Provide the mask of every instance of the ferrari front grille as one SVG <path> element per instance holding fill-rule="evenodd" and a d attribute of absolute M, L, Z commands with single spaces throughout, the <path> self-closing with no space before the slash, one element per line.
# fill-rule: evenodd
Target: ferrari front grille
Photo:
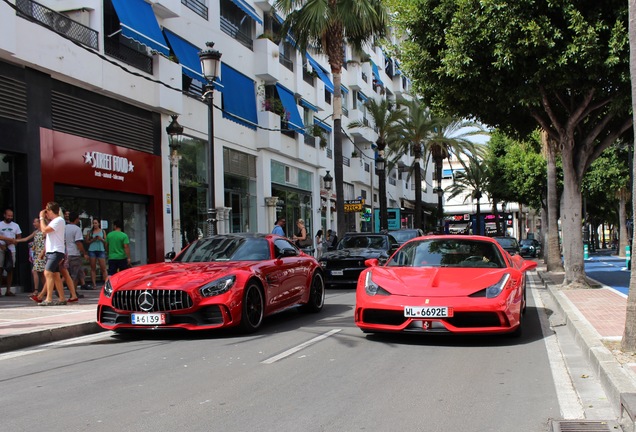
<path fill-rule="evenodd" d="M 134 312 L 156 312 L 175 311 L 192 308 L 193 302 L 188 293 L 182 290 L 148 289 L 146 290 L 124 290 L 115 292 L 112 301 L 113 307 L 119 310 Z"/>

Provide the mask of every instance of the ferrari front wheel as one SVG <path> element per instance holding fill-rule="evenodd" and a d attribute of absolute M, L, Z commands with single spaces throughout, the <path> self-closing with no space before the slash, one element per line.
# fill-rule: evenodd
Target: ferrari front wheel
<path fill-rule="evenodd" d="M 260 288 L 257 284 L 252 282 L 245 287 L 243 298 L 241 326 L 245 332 L 253 332 L 257 330 L 262 323 L 264 315 L 264 303 L 265 305 L 263 294 Z"/>
<path fill-rule="evenodd" d="M 324 304 L 325 292 L 325 285 L 323 276 L 320 272 L 316 272 L 313 277 L 310 288 L 309 298 L 307 303 L 302 306 L 303 311 L 315 313 L 319 312 L 323 308 Z"/>

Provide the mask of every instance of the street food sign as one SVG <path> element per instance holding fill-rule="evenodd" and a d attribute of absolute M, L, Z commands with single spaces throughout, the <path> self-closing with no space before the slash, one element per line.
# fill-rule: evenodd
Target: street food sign
<path fill-rule="evenodd" d="M 345 200 L 344 203 L 344 211 L 347 212 L 360 212 L 363 210 L 364 204 L 364 199 L 357 199 L 355 200 Z"/>

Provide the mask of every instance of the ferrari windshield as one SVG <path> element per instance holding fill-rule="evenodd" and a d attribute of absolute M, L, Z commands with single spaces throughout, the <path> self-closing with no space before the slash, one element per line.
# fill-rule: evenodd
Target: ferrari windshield
<path fill-rule="evenodd" d="M 244 261 L 263 260 L 270 259 L 270 251 L 269 242 L 264 238 L 248 238 L 236 236 L 217 236 L 198 240 L 192 244 L 181 254 L 174 261 L 187 263 L 219 261 Z"/>
<path fill-rule="evenodd" d="M 409 243 L 404 246 L 387 262 L 386 266 L 411 267 L 479 267 L 502 268 L 506 267 L 505 261 L 496 245 L 489 242 L 464 239 L 428 239 Z"/>

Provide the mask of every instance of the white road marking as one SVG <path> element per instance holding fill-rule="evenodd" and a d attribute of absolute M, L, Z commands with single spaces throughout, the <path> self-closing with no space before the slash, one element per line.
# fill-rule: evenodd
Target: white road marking
<path fill-rule="evenodd" d="M 564 357 L 557 340 L 556 334 L 550 329 L 550 325 L 545 313 L 539 312 L 538 314 L 547 351 L 561 413 L 563 419 L 581 419 L 585 418 L 584 410 L 566 366 Z M 537 309 L 544 309 L 544 305 L 538 293 L 534 289 L 530 289 Z M 533 286 L 537 285 L 533 279 Z"/>
<path fill-rule="evenodd" d="M 0 361 L 3 361 L 25 356 L 34 354 L 45 351 L 52 348 L 74 344 L 91 342 L 108 338 L 113 335 L 109 332 L 101 332 L 93 334 L 44 344 L 33 347 L 29 347 L 14 351 L 0 354 Z"/>
<path fill-rule="evenodd" d="M 275 356 L 268 358 L 260 363 L 267 364 L 271 364 L 277 361 L 285 358 L 290 356 L 299 351 L 305 348 L 321 341 L 343 330 L 341 329 L 333 329 L 328 332 L 323 334 L 303 343 L 289 349 Z"/>

